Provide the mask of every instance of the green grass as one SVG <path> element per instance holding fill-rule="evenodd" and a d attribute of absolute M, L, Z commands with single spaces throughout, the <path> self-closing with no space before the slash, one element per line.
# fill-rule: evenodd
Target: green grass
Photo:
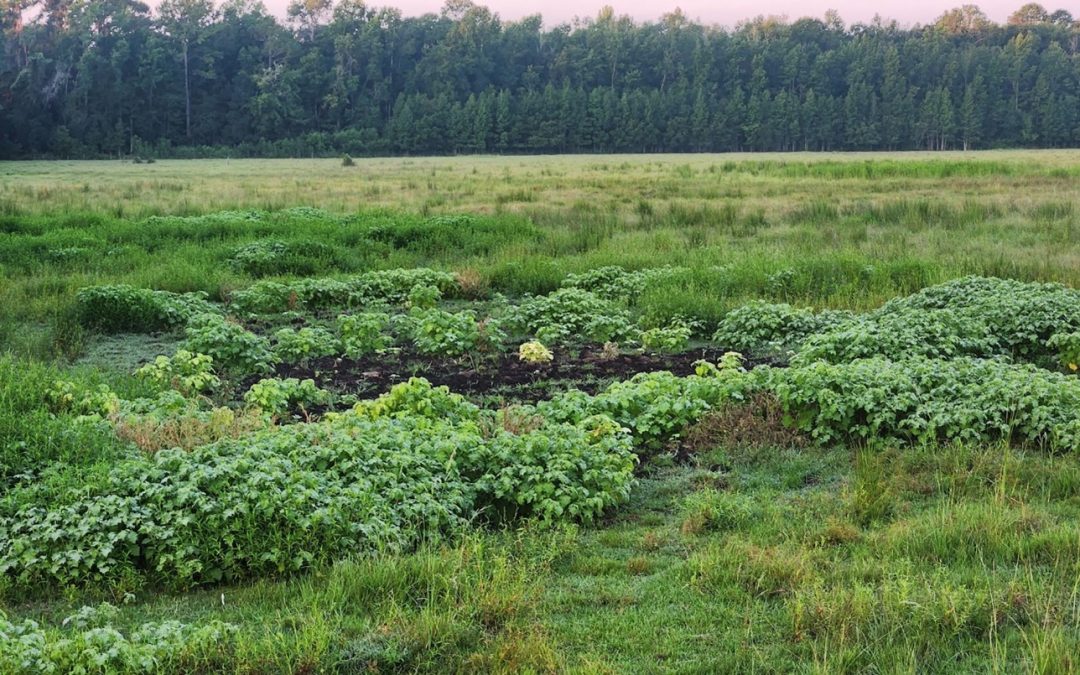
<path fill-rule="evenodd" d="M 653 322 L 678 315 L 699 317 L 710 334 L 727 310 L 753 298 L 823 307 L 865 309 L 967 273 L 1080 285 L 1080 151 L 924 154 L 520 158 L 360 159 L 348 170 L 337 161 L 161 161 L 148 167 L 106 162 L 0 163 L 0 354 L 0 453 L 7 476 L 52 463 L 67 467 L 40 485 L 76 493 L 106 478 L 111 465 L 133 450 L 101 428 L 47 413 L 42 392 L 60 377 L 134 396 L 143 390 L 128 374 L 138 361 L 175 348 L 179 335 L 94 337 L 77 324 L 74 291 L 86 285 L 122 283 L 177 292 L 204 291 L 215 301 L 260 279 L 348 275 L 372 269 L 423 266 L 476 273 L 482 284 L 509 295 L 550 292 L 568 274 L 606 265 L 686 267 L 646 290 L 637 306 Z M 629 503 L 590 527 L 485 529 L 420 551 L 345 560 L 298 575 L 178 593 L 133 584 L 131 595 L 89 587 L 0 600 L 0 614 L 40 621 L 54 635 L 68 634 L 62 620 L 80 606 L 107 600 L 120 606 L 119 628 L 173 619 L 198 625 L 217 618 L 240 626 L 233 641 L 183 656 L 180 672 L 1014 672 L 1069 673 L 1080 669 L 1080 463 L 1076 458 L 1001 446 L 742 447 L 706 434 L 687 464 L 656 460 L 645 466 Z M 236 264 L 236 251 L 254 242 L 285 242 L 291 252 L 286 269 Z"/>

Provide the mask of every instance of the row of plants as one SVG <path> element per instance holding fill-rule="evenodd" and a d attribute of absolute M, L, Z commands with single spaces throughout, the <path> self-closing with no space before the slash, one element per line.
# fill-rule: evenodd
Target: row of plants
<path fill-rule="evenodd" d="M 358 551 L 407 549 L 426 539 L 453 533 L 479 517 L 488 521 L 531 516 L 549 522 L 592 519 L 628 497 L 637 456 L 647 458 L 672 446 L 705 412 L 767 392 L 777 398 L 789 424 L 821 443 L 896 441 L 1007 441 L 1069 452 L 1080 450 L 1080 381 L 1073 377 L 999 359 L 955 358 L 864 359 L 836 364 L 821 361 L 784 368 L 743 369 L 734 353 L 716 365 L 701 363 L 696 374 L 683 378 L 667 373 L 641 374 L 592 396 L 573 390 L 542 403 L 485 411 L 460 396 L 417 379 L 395 387 L 390 393 L 314 423 L 272 428 L 182 451 L 174 449 L 118 463 L 100 485 L 59 494 L 34 488 L 11 490 L 0 502 L 0 572 L 16 588 L 66 584 L 120 584 L 135 578 L 184 585 L 290 572 Z M 49 493 L 47 504 L 34 498 Z"/>
<path fill-rule="evenodd" d="M 34 675 L 59 673 L 137 673 L 181 671 L 207 663 L 208 659 L 228 654 L 238 630 L 236 626 L 215 620 L 199 626 L 170 621 L 144 623 L 126 634 L 114 626 L 120 611 L 107 602 L 97 606 L 86 606 L 63 620 L 62 625 L 68 627 L 67 631 L 49 630 L 29 618 L 15 624 L 0 615 L 0 671 L 14 675 Z"/>
<path fill-rule="evenodd" d="M 607 417 L 596 414 L 573 424 L 541 420 L 521 427 L 444 389 L 414 378 L 374 401 L 364 401 L 348 412 L 328 415 L 319 422 L 278 426 L 184 450 L 175 448 L 118 461 L 102 482 L 59 491 L 41 483 L 13 488 L 0 498 L 0 574 L 16 588 L 95 584 L 117 587 L 149 581 L 170 587 L 291 572 L 353 553 L 412 548 L 420 542 L 457 532 L 478 518 L 488 520 L 527 517 L 549 522 L 590 520 L 628 497 L 636 459 L 630 433 Z"/>
<path fill-rule="evenodd" d="M 840 364 L 870 357 L 897 360 L 918 356 L 939 360 L 961 357 L 1000 358 L 1031 363 L 1046 369 L 1076 371 L 1080 355 L 1080 292 L 1058 284 L 1040 284 L 993 278 L 969 277 L 926 288 L 915 294 L 888 302 L 880 308 L 865 314 L 837 311 L 818 312 L 785 304 L 750 303 L 726 314 L 712 340 L 748 352 L 774 351 L 787 354 L 795 365 L 821 361 Z"/>

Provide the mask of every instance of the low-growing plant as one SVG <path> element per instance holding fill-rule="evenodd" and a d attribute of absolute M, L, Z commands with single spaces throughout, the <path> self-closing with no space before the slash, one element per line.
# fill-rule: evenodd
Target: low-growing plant
<path fill-rule="evenodd" d="M 263 373 L 269 370 L 273 359 L 269 344 L 267 340 L 247 330 L 242 326 L 219 315 L 209 314 L 201 314 L 192 318 L 186 329 L 185 348 L 189 351 L 210 356 L 215 364 L 232 373 L 241 374 Z"/>
<path fill-rule="evenodd" d="M 350 358 L 360 358 L 367 355 L 380 353 L 390 348 L 393 343 L 393 337 L 387 332 L 390 326 L 391 320 L 390 315 L 384 312 L 365 312 L 357 314 L 341 314 L 337 319 L 338 332 L 344 354 Z"/>
<path fill-rule="evenodd" d="M 554 360 L 554 356 L 550 350 L 539 341 L 531 341 L 521 344 L 518 351 L 519 360 L 532 364 L 549 363 Z"/>
<path fill-rule="evenodd" d="M 438 287 L 430 285 L 419 284 L 410 290 L 406 304 L 408 308 L 430 309 L 435 307 L 442 298 L 442 294 Z"/>
<path fill-rule="evenodd" d="M 880 311 L 853 318 L 821 332 L 808 336 L 802 343 L 793 362 L 806 363 L 821 360 L 837 363 L 878 356 L 895 360 L 919 356 L 931 358 L 951 358 L 959 356 L 990 357 L 1003 352 L 999 341 L 982 319 L 946 309 L 937 309 Z"/>
<path fill-rule="evenodd" d="M 371 419 L 416 417 L 435 420 L 445 420 L 457 423 L 464 421 L 475 421 L 479 419 L 480 409 L 459 394 L 453 393 L 445 386 L 433 387 L 427 379 L 414 377 L 403 383 L 396 385 L 388 392 L 373 400 L 361 401 L 354 406 L 354 414 Z"/>
<path fill-rule="evenodd" d="M 107 603 L 97 607 L 85 607 L 63 621 L 63 626 L 71 626 L 67 631 L 48 631 L 32 620 L 13 623 L 0 616 L 0 671 L 14 675 L 30 675 L 40 673 L 103 673 L 132 674 L 184 668 L 185 659 L 192 658 L 188 665 L 193 665 L 205 651 L 225 649 L 239 630 L 236 626 L 215 620 L 198 626 L 172 621 L 142 624 L 126 635 L 112 625 L 118 615 L 117 610 Z"/>
<path fill-rule="evenodd" d="M 51 410 L 56 413 L 62 413 L 80 416 L 89 416 L 106 417 L 120 409 L 120 399 L 107 385 L 102 384 L 92 389 L 82 387 L 70 381 L 58 380 L 49 388 L 45 392 L 45 398 Z"/>
<path fill-rule="evenodd" d="M 563 288 L 548 295 L 527 299 L 516 310 L 513 317 L 513 323 L 524 332 L 532 333 L 544 344 L 566 344 L 585 340 L 601 343 L 612 341 L 623 341 L 636 334 L 628 311 L 612 301 L 603 299 L 588 291 L 577 288 Z"/>
<path fill-rule="evenodd" d="M 283 328 L 274 333 L 273 357 L 276 361 L 288 363 L 304 363 L 313 358 L 336 354 L 341 350 L 341 345 L 335 336 L 324 328 L 313 326 L 309 326 L 296 330 L 289 328 Z"/>
<path fill-rule="evenodd" d="M 293 409 L 298 409 L 307 417 L 308 408 L 328 404 L 331 400 L 330 393 L 317 387 L 312 379 L 299 380 L 295 378 L 280 379 L 268 378 L 253 384 L 244 396 L 245 403 L 273 417 L 279 417 Z"/>
<path fill-rule="evenodd" d="M 1056 352 L 1061 366 L 1070 372 L 1077 372 L 1080 367 L 1080 332 L 1056 333 L 1047 342 L 1047 348 Z"/>
<path fill-rule="evenodd" d="M 827 311 L 815 314 L 811 309 L 793 307 L 787 304 L 775 304 L 759 301 L 754 301 L 733 310 L 725 315 L 713 337 L 713 341 L 735 350 L 749 352 L 776 351 L 795 348 L 810 335 L 842 323 L 850 318 L 851 313 Z"/>
<path fill-rule="evenodd" d="M 664 353 L 676 353 L 684 351 L 688 348 L 690 339 L 695 329 L 700 328 L 700 323 L 683 318 L 678 318 L 666 326 L 656 327 L 642 331 L 640 336 L 640 340 L 644 349 Z"/>
<path fill-rule="evenodd" d="M 943 360 L 913 358 L 897 361 L 875 358 L 837 364 L 818 362 L 781 369 L 759 369 L 753 372 L 763 388 L 773 391 L 785 409 L 789 423 L 824 444 L 848 439 L 871 440 L 884 438 L 919 442 L 928 441 L 990 442 L 1000 439 L 1070 450 L 1080 449 L 1080 426 L 1074 412 L 1080 405 L 1080 380 L 1029 365 L 970 358 Z"/>
<path fill-rule="evenodd" d="M 184 395 L 213 393 L 221 386 L 221 380 L 213 373 L 213 359 L 210 355 L 195 353 L 181 349 L 172 356 L 158 356 L 154 361 L 143 366 L 134 373 L 136 377 L 152 382 L 162 387 L 172 388 Z"/>
<path fill-rule="evenodd" d="M 193 315 L 216 312 L 216 308 L 208 302 L 206 293 L 178 294 L 130 286 L 131 285 L 95 286 L 80 289 L 76 295 L 76 311 L 79 322 L 87 327 L 109 333 L 124 332 L 148 332 L 171 329 L 184 325 Z"/>
<path fill-rule="evenodd" d="M 498 321 L 490 318 L 478 322 L 476 311 L 466 310 L 454 313 L 436 309 L 413 309 L 405 319 L 407 330 L 417 350 L 422 354 L 442 356 L 455 358 L 479 352 L 490 352 L 498 350 L 506 338 Z"/>
<path fill-rule="evenodd" d="M 259 240 L 243 245 L 235 250 L 229 260 L 230 265 L 237 270 L 255 277 L 263 277 L 275 275 L 312 275 L 331 267 L 338 266 L 341 262 L 339 254 L 333 247 L 321 242 L 308 240 L 300 241 Z"/>
<path fill-rule="evenodd" d="M 630 271 L 618 266 L 607 266 L 590 270 L 580 274 L 569 274 L 562 283 L 564 287 L 582 289 L 593 293 L 600 297 L 613 300 L 633 301 L 652 284 L 664 278 L 669 277 L 678 272 L 679 268 L 667 267 Z"/>

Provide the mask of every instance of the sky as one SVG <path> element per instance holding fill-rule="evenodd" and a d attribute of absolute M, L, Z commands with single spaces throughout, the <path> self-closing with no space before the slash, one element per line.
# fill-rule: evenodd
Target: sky
<path fill-rule="evenodd" d="M 732 26 L 739 21 L 761 15 L 786 15 L 792 20 L 806 16 L 821 18 L 828 9 L 837 9 L 846 24 L 870 21 L 876 13 L 887 19 L 895 19 L 903 25 L 930 23 L 948 9 L 975 1 L 994 22 L 1003 23 L 1011 13 L 1028 0 L 875 0 L 871 2 L 864 0 L 476 0 L 477 4 L 486 6 L 506 20 L 514 20 L 532 14 L 542 14 L 548 26 L 578 17 L 594 17 L 603 5 L 611 4 L 618 14 L 628 14 L 639 20 L 653 20 L 679 6 L 688 17 L 707 23 Z M 369 0 L 368 4 L 374 6 L 396 6 L 407 16 L 440 11 L 444 0 Z M 290 0 L 262 0 L 273 13 L 282 16 Z M 1051 11 L 1071 4 L 1074 0 L 1048 1 L 1043 4 Z"/>

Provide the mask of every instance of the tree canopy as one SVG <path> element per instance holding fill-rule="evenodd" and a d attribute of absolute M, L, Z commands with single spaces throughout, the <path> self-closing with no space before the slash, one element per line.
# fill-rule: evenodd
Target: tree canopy
<path fill-rule="evenodd" d="M 255 0 L 164 0 L 156 12 L 138 0 L 0 0 L 0 157 L 183 156 L 225 155 L 276 156 L 404 154 L 944 149 L 1004 147 L 1062 147 L 1080 144 L 1080 25 L 1069 12 L 1031 3 L 1020 7 L 1003 26 L 994 23 L 974 4 L 951 9 L 931 24 L 905 28 L 884 19 L 848 26 L 833 12 L 822 20 L 757 17 L 729 29 L 696 23 L 677 10 L 654 22 L 639 23 L 607 6 L 593 19 L 546 27 L 539 15 L 511 22 L 470 0 L 448 0 L 440 13 L 414 17 L 358 0 L 294 0 L 282 22 Z"/>

